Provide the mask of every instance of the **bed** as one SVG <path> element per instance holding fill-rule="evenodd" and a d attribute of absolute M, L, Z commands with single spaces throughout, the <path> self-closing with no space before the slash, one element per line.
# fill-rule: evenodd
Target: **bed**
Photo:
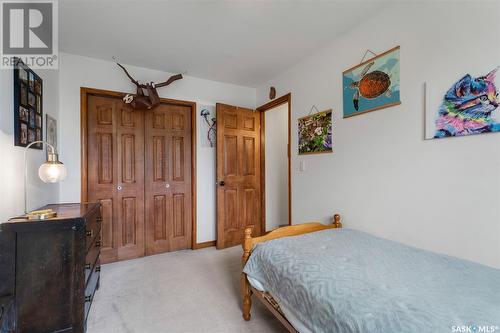
<path fill-rule="evenodd" d="M 308 223 L 280 228 L 260 237 L 251 237 L 251 228 L 246 229 L 243 242 L 243 268 L 241 286 L 244 319 L 249 321 L 252 297 L 256 297 L 276 316 L 289 332 L 311 333 L 324 332 L 350 333 L 373 332 L 393 333 L 416 332 L 500 332 L 500 270 L 463 260 L 418 249 L 395 242 L 379 238 L 359 231 L 343 228 L 339 216 L 335 215 L 333 224 Z"/>

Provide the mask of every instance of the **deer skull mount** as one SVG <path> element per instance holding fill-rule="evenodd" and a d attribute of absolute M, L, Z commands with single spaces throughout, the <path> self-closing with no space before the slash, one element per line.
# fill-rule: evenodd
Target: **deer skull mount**
<path fill-rule="evenodd" d="M 136 110 L 148 110 L 160 104 L 160 98 L 156 88 L 163 87 L 170 85 L 174 81 L 184 78 L 181 74 L 174 75 L 170 77 L 167 81 L 156 84 L 153 82 L 142 84 L 135 80 L 121 64 L 117 63 L 118 66 L 122 68 L 128 77 L 137 87 L 136 94 L 127 94 L 123 99 L 124 103 L 131 105 L 132 108 Z"/>

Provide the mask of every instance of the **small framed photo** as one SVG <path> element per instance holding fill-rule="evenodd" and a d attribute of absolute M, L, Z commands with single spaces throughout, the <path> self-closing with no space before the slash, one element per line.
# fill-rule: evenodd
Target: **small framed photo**
<path fill-rule="evenodd" d="M 28 122 L 29 114 L 29 110 L 21 106 L 19 106 L 19 120 L 26 122 Z"/>
<path fill-rule="evenodd" d="M 29 73 L 29 89 L 32 91 L 34 91 L 35 78 L 33 73 L 31 70 Z"/>
<path fill-rule="evenodd" d="M 20 100 L 20 104 L 25 106 L 28 105 L 27 88 L 26 84 L 20 83 L 19 88 Z"/>
<path fill-rule="evenodd" d="M 36 112 L 40 114 L 42 113 L 41 102 L 41 97 L 42 96 L 38 95 L 36 97 Z"/>
<path fill-rule="evenodd" d="M 20 139 L 21 144 L 26 145 L 27 145 L 28 134 L 27 133 L 28 131 L 27 124 L 23 123 L 20 123 L 20 136 L 19 141 Z"/>
<path fill-rule="evenodd" d="M 46 115 L 46 121 L 45 125 L 46 133 L 45 135 L 47 143 L 51 144 L 57 151 L 57 123 L 56 119 L 47 114 Z M 47 152 L 48 154 L 48 149 Z"/>
<path fill-rule="evenodd" d="M 34 109 L 31 109 L 29 112 L 29 125 L 31 128 L 35 128 L 36 127 L 35 122 L 35 113 Z"/>
<path fill-rule="evenodd" d="M 42 126 L 42 119 L 41 115 L 37 114 L 36 113 L 35 119 L 36 119 L 35 123 L 36 121 L 36 126 L 37 128 L 41 128 Z"/>
<path fill-rule="evenodd" d="M 34 90 L 37 95 L 41 95 L 42 91 L 41 92 L 42 88 L 42 85 L 40 80 L 35 80 L 35 88 Z"/>
<path fill-rule="evenodd" d="M 35 94 L 31 93 L 33 92 L 28 92 L 28 105 L 32 107 L 35 107 L 36 103 L 36 99 Z"/>
<path fill-rule="evenodd" d="M 26 85 L 28 84 L 28 74 L 25 69 L 21 69 L 23 68 L 19 69 L 19 78 L 22 84 Z"/>
<path fill-rule="evenodd" d="M 35 140 L 35 130 L 31 129 L 28 129 L 28 143 L 34 142 Z"/>

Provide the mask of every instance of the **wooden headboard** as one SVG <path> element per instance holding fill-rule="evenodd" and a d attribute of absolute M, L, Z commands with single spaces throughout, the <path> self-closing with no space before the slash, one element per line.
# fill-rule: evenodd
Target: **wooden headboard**
<path fill-rule="evenodd" d="M 258 237 L 252 237 L 252 228 L 250 227 L 245 229 L 244 234 L 244 238 L 242 244 L 243 249 L 242 264 L 245 265 L 256 244 L 274 239 L 285 237 L 294 236 L 318 231 L 342 227 L 341 218 L 339 214 L 335 214 L 333 218 L 333 222 L 331 225 L 327 225 L 317 222 L 313 222 L 288 226 L 278 228 L 265 235 Z"/>

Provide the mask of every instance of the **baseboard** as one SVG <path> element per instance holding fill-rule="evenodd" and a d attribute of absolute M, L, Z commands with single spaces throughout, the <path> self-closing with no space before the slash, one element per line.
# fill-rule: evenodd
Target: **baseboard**
<path fill-rule="evenodd" d="M 194 244 L 192 248 L 193 248 L 193 250 L 203 249 L 204 248 L 211 247 L 216 245 L 216 241 L 214 240 L 215 241 L 210 241 L 199 243 Z"/>

